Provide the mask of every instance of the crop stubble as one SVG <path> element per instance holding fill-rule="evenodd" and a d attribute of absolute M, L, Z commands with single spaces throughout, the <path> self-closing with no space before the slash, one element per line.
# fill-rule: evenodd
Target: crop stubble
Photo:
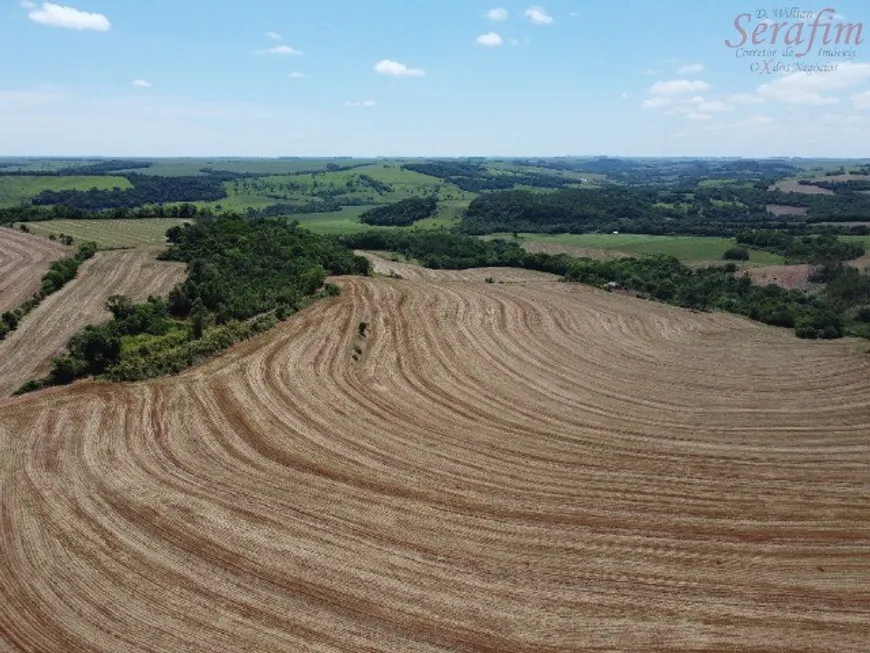
<path fill-rule="evenodd" d="M 82 264 L 77 276 L 59 291 L 50 295 L 36 308 L 23 319 L 16 330 L 0 343 L 0 397 L 8 396 L 25 382 L 49 372 L 51 358 L 63 353 L 69 339 L 88 325 L 106 322 L 111 316 L 105 306 L 108 297 L 115 294 L 125 294 L 135 301 L 143 301 L 150 295 L 164 295 L 184 277 L 184 264 L 155 261 L 153 254 L 146 251 L 127 250 L 99 252 Z"/>
<path fill-rule="evenodd" d="M 2 512 L 0 651 L 524 651 L 865 651 L 870 617 L 870 361 L 849 342 L 806 344 L 786 332 L 727 315 L 698 314 L 571 285 L 547 282 L 494 285 L 431 275 L 429 280 L 342 279 L 343 296 L 316 304 L 270 332 L 178 377 L 133 386 L 86 383 L 0 404 L 0 508 Z M 358 322 L 370 322 L 368 338 L 358 337 Z M 359 362 L 351 358 L 355 343 L 364 350 Z"/>
<path fill-rule="evenodd" d="M 8 228 L 0 228 L 0 313 L 17 307 L 39 290 L 42 277 L 52 261 L 62 258 L 69 250 L 65 247 L 50 240 Z"/>

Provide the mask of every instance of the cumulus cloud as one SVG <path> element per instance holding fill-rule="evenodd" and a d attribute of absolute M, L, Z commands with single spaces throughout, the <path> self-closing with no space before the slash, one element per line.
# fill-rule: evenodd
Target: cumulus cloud
<path fill-rule="evenodd" d="M 279 45 L 265 50 L 261 50 L 260 53 L 279 55 L 303 55 L 302 51 L 297 50 L 289 46 L 285 45 Z"/>
<path fill-rule="evenodd" d="M 283 37 L 278 33 L 271 31 L 265 33 L 266 37 L 272 40 L 276 41 L 280 41 Z"/>
<path fill-rule="evenodd" d="M 489 47 L 494 47 L 503 45 L 503 40 L 501 36 L 494 32 L 488 32 L 488 33 L 481 35 L 476 38 L 476 42 L 481 45 Z"/>
<path fill-rule="evenodd" d="M 678 70 L 678 74 L 685 75 L 701 73 L 704 69 L 704 65 L 697 63 L 695 64 L 690 64 L 681 66 Z"/>
<path fill-rule="evenodd" d="M 84 12 L 71 7 L 46 2 L 39 5 L 28 1 L 21 4 L 29 10 L 28 16 L 32 21 L 45 25 L 69 29 L 81 30 L 108 31 L 111 26 L 110 22 L 103 14 Z"/>
<path fill-rule="evenodd" d="M 386 59 L 378 62 L 374 67 L 374 71 L 378 73 L 390 76 L 405 77 L 424 77 L 426 72 L 422 69 L 409 67 L 405 64 L 391 60 Z"/>
<path fill-rule="evenodd" d="M 866 84 L 870 79 L 870 63 L 859 63 L 845 62 L 839 64 L 837 70 L 810 75 L 798 72 L 781 77 L 768 84 L 761 85 L 756 92 L 762 99 L 797 105 L 812 106 L 820 106 L 839 103 L 840 99 L 834 93 Z"/>
<path fill-rule="evenodd" d="M 344 106 L 353 107 L 372 107 L 376 105 L 375 101 L 369 100 L 364 100 L 360 101 L 346 101 Z"/>
<path fill-rule="evenodd" d="M 701 92 L 709 89 L 709 85 L 702 81 L 678 80 L 663 82 L 657 82 L 650 87 L 649 92 L 654 95 L 661 96 L 674 96 L 683 95 L 688 93 Z"/>
<path fill-rule="evenodd" d="M 542 6 L 531 6 L 523 13 L 529 21 L 537 25 L 547 25 L 552 24 L 554 20 Z"/>
<path fill-rule="evenodd" d="M 147 88 L 152 86 L 152 85 L 149 81 L 142 79 L 137 79 L 132 82 L 132 86 L 143 88 Z"/>
<path fill-rule="evenodd" d="M 294 79 L 302 79 L 307 78 L 307 75 L 303 73 L 299 72 L 291 72 L 289 76 Z"/>
<path fill-rule="evenodd" d="M 674 102 L 670 98 L 662 97 L 656 97 L 645 100 L 642 105 L 645 108 L 651 109 L 655 109 L 664 108 L 669 106 Z"/>
<path fill-rule="evenodd" d="M 748 93 L 736 93 L 726 97 L 727 101 L 733 104 L 743 105 L 758 104 L 764 103 L 765 100 L 762 97 Z"/>
<path fill-rule="evenodd" d="M 507 20 L 509 15 L 507 10 L 503 8 L 495 8 L 488 11 L 486 15 L 488 19 L 494 21 L 499 22 Z"/>
<path fill-rule="evenodd" d="M 851 96 L 850 100 L 851 99 L 856 109 L 870 109 L 870 91 L 866 91 L 861 93 Z"/>

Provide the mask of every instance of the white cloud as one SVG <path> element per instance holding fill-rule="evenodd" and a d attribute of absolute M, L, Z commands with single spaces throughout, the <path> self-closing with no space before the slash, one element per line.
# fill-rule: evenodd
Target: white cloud
<path fill-rule="evenodd" d="M 372 107 L 376 105 L 375 101 L 369 100 L 364 100 L 362 101 L 349 101 L 345 102 L 345 106 L 352 107 Z"/>
<path fill-rule="evenodd" d="M 859 63 L 845 62 L 838 64 L 836 71 L 821 72 L 810 75 L 800 72 L 793 73 L 777 79 L 770 83 L 761 85 L 757 91 L 759 96 L 764 99 L 790 104 L 809 106 L 819 106 L 839 103 L 841 99 L 830 93 L 846 90 L 867 83 L 870 79 L 870 63 Z"/>
<path fill-rule="evenodd" d="M 527 8 L 524 14 L 533 24 L 540 25 L 548 25 L 553 23 L 554 19 L 546 11 L 543 7 L 537 6 Z"/>
<path fill-rule="evenodd" d="M 290 73 L 289 77 L 295 79 L 303 79 L 309 77 L 305 74 L 300 72 L 294 72 Z"/>
<path fill-rule="evenodd" d="M 279 41 L 283 38 L 282 37 L 281 35 L 275 32 L 271 31 L 265 33 L 266 37 L 274 41 Z"/>
<path fill-rule="evenodd" d="M 676 96 L 694 92 L 700 92 L 709 89 L 709 85 L 702 81 L 678 80 L 663 82 L 657 82 L 650 87 L 649 92 L 654 95 L 665 96 Z"/>
<path fill-rule="evenodd" d="M 303 52 L 286 45 L 279 45 L 268 49 L 259 51 L 260 53 L 280 55 L 302 55 Z"/>
<path fill-rule="evenodd" d="M 488 11 L 486 15 L 488 19 L 494 21 L 499 22 L 507 20 L 509 15 L 507 10 L 503 8 L 495 8 Z"/>
<path fill-rule="evenodd" d="M 696 74 L 702 72 L 704 69 L 704 65 L 695 63 L 697 64 L 690 64 L 681 66 L 678 70 L 678 74 L 683 75 Z"/>
<path fill-rule="evenodd" d="M 657 97 L 645 100 L 642 105 L 644 108 L 653 109 L 664 108 L 669 106 L 674 102 L 669 98 L 663 97 Z"/>
<path fill-rule="evenodd" d="M 389 59 L 385 59 L 377 63 L 374 67 L 375 72 L 386 75 L 404 77 L 421 77 L 425 76 L 425 70 L 417 68 L 410 68 L 406 65 Z"/>
<path fill-rule="evenodd" d="M 725 98 L 729 103 L 741 105 L 758 104 L 764 103 L 765 100 L 760 96 L 747 93 L 738 93 L 730 95 Z"/>
<path fill-rule="evenodd" d="M 701 102 L 697 102 L 696 106 L 699 111 L 712 112 L 721 112 L 733 110 L 733 106 L 727 103 L 720 101 L 706 101 L 702 100 Z"/>
<path fill-rule="evenodd" d="M 693 120 L 710 120 L 711 116 L 710 115 L 697 112 L 691 112 L 686 114 L 686 118 Z"/>
<path fill-rule="evenodd" d="M 855 108 L 858 109 L 870 109 L 870 91 L 866 91 L 861 93 L 851 96 L 850 100 L 851 99 Z"/>
<path fill-rule="evenodd" d="M 481 45 L 490 47 L 494 47 L 503 45 L 503 40 L 501 36 L 494 32 L 488 32 L 488 33 L 481 35 L 476 38 L 476 42 Z"/>
<path fill-rule="evenodd" d="M 132 85 L 136 87 L 147 88 L 152 86 L 152 84 L 146 80 L 142 79 L 137 79 L 132 82 Z"/>
<path fill-rule="evenodd" d="M 30 10 L 28 15 L 31 20 L 41 24 L 56 27 L 79 30 L 109 31 L 111 25 L 110 21 L 102 14 L 85 12 L 66 6 L 45 2 L 38 6 L 30 1 L 21 5 Z"/>

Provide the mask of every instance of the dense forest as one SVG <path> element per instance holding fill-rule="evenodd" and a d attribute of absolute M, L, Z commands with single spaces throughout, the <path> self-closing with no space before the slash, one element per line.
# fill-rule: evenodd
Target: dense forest
<path fill-rule="evenodd" d="M 142 304 L 133 304 L 125 297 L 113 296 L 107 305 L 114 318 L 106 325 L 88 327 L 71 340 L 68 354 L 54 359 L 50 376 L 23 386 L 21 392 L 97 374 L 116 380 L 135 380 L 177 372 L 239 340 L 264 331 L 318 297 L 337 293 L 337 288 L 324 282 L 327 275 L 370 274 L 370 263 L 340 244 L 337 240 L 313 234 L 293 223 L 271 220 L 248 220 L 236 215 L 202 220 L 168 230 L 171 245 L 163 258 L 188 263 L 188 277 L 171 292 L 167 300 L 152 297 Z"/>
<path fill-rule="evenodd" d="M 417 221 L 432 217 L 438 210 L 437 198 L 431 197 L 429 198 L 411 198 L 388 205 L 370 209 L 361 214 L 360 221 L 373 226 L 411 226 Z"/>
<path fill-rule="evenodd" d="M 118 208 L 134 208 L 144 205 L 176 202 L 217 201 L 228 197 L 220 176 L 199 176 L 165 177 L 131 173 L 122 175 L 134 186 L 130 189 L 119 189 L 105 190 L 93 189 L 85 191 L 74 190 L 58 191 L 45 190 L 32 200 L 33 205 L 61 205 L 84 210 L 96 210 Z"/>
<path fill-rule="evenodd" d="M 811 225 L 803 216 L 774 216 L 768 210 L 768 206 L 780 204 L 808 208 L 808 216 L 833 216 L 831 222 L 860 219 L 865 209 L 870 216 L 870 196 L 855 194 L 843 196 L 814 196 L 772 191 L 753 185 L 727 185 L 692 189 L 607 185 L 600 188 L 568 188 L 552 192 L 515 190 L 482 194 L 472 201 L 460 224 L 461 232 L 474 235 L 504 232 L 580 233 L 615 231 L 659 235 L 731 236 L 754 229 L 778 230 L 794 234 L 821 233 L 870 234 L 868 226 Z"/>
<path fill-rule="evenodd" d="M 498 239 L 484 241 L 447 232 L 414 230 L 409 231 L 372 231 L 344 237 L 343 241 L 346 246 L 358 249 L 392 251 L 416 260 L 425 267 L 455 269 L 495 266 L 519 267 L 557 274 L 567 280 L 602 286 L 612 283 L 646 298 L 698 310 L 720 310 L 739 314 L 764 323 L 793 329 L 801 338 L 838 338 L 848 334 L 870 338 L 870 275 L 836 264 L 820 267 L 818 281 L 827 284 L 817 296 L 769 285 L 764 287 L 753 284 L 749 277 L 739 275 L 734 263 L 695 270 L 684 265 L 675 258 L 663 256 L 598 261 L 567 256 L 525 252 L 517 242 Z"/>

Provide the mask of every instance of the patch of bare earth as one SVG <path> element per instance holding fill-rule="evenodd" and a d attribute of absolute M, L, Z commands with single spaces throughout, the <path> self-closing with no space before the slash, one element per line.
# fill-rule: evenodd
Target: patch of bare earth
<path fill-rule="evenodd" d="M 552 243 L 537 242 L 523 244 L 525 250 L 534 253 L 559 254 L 566 254 L 581 258 L 588 258 L 605 261 L 628 257 L 630 255 L 619 251 L 597 248 L 593 248 L 562 244 Z"/>
<path fill-rule="evenodd" d="M 124 294 L 136 301 L 142 301 L 150 295 L 165 295 L 173 286 L 184 278 L 185 266 L 181 264 L 156 261 L 151 253 L 135 250 L 98 252 L 92 259 L 82 264 L 77 276 L 59 291 L 50 295 L 35 309 L 23 319 L 16 330 L 0 343 L 0 397 L 8 396 L 27 381 L 43 375 L 49 371 L 51 358 L 63 353 L 70 338 L 88 325 L 107 321 L 111 316 L 104 306 L 108 297 L 115 294 Z"/>
<path fill-rule="evenodd" d="M 350 278 L 340 280 L 342 296 L 317 303 L 270 331 L 179 377 L 132 385 L 85 383 L 0 403 L 0 629 L 3 652 L 358 651 L 378 652 L 551 653 L 574 651 L 865 651 L 870 623 L 870 358 L 849 341 L 811 343 L 735 316 L 692 312 L 564 283 L 494 284 Z M 356 328 L 363 318 L 371 326 L 363 339 Z"/>
<path fill-rule="evenodd" d="M 770 187 L 770 190 L 779 190 L 783 192 L 790 192 L 815 195 L 835 195 L 834 191 L 807 184 L 801 184 L 796 180 L 788 180 L 778 182 Z"/>
<path fill-rule="evenodd" d="M 0 313 L 17 307 L 39 290 L 42 277 L 48 269 L 50 263 L 69 254 L 71 250 L 51 240 L 2 226 L 0 230 Z"/>
<path fill-rule="evenodd" d="M 808 210 L 806 207 L 800 207 L 785 205 L 778 205 L 772 204 L 766 206 L 767 211 L 772 214 L 779 216 L 783 215 L 790 216 L 803 216 L 807 214 Z"/>
<path fill-rule="evenodd" d="M 744 269 L 737 273 L 738 275 L 748 274 L 754 283 L 761 285 L 773 284 L 785 288 L 806 291 L 811 287 L 810 277 L 813 271 L 813 266 L 806 264 L 796 264 L 794 265 L 784 265 L 764 266 Z"/>

